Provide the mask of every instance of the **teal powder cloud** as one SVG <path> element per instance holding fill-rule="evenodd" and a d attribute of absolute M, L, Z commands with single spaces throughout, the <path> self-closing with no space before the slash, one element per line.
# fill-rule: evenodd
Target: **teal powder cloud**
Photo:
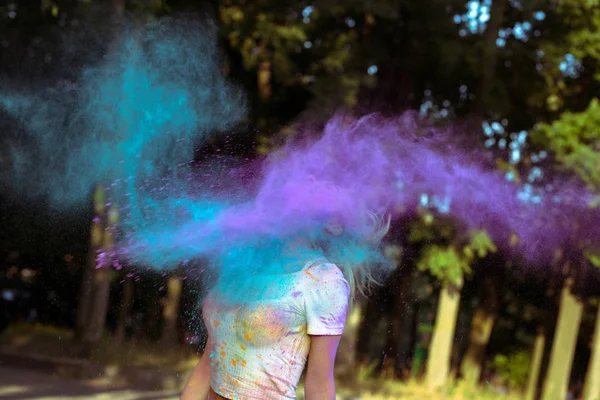
<path fill-rule="evenodd" d="M 209 134 L 230 129 L 244 117 L 246 111 L 244 97 L 240 89 L 227 82 L 222 75 L 216 29 L 211 22 L 165 18 L 137 30 L 131 29 L 120 33 L 121 40 L 111 45 L 102 62 L 83 68 L 77 81 L 40 88 L 17 88 L 6 85 L 0 89 L 0 107 L 20 124 L 19 136 L 4 144 L 0 160 L 2 183 L 21 196 L 45 196 L 54 207 L 67 208 L 88 204 L 94 184 L 103 183 L 109 191 L 109 199 L 133 211 L 156 205 L 155 200 L 144 205 L 148 198 L 139 188 L 167 177 L 173 182 L 182 181 L 181 173 L 193 157 L 194 145 Z"/>

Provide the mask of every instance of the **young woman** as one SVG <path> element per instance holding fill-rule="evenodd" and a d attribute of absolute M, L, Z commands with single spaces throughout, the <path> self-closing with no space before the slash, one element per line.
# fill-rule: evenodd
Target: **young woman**
<path fill-rule="evenodd" d="M 336 398 L 334 378 L 334 364 L 339 342 L 344 329 L 350 296 L 354 289 L 355 276 L 365 275 L 351 270 L 344 271 L 326 259 L 323 251 L 310 240 L 296 239 L 287 245 L 278 259 L 286 267 L 253 275 L 245 280 L 239 277 L 233 287 L 222 279 L 206 298 L 203 305 L 203 318 L 208 331 L 208 340 L 204 354 L 192 373 L 181 396 L 182 400 L 203 399 L 225 399 L 229 400 L 256 399 L 295 399 L 298 382 L 306 367 L 305 396 L 307 400 L 332 400 Z M 328 226 L 327 233 L 339 236 L 341 231 Z"/>

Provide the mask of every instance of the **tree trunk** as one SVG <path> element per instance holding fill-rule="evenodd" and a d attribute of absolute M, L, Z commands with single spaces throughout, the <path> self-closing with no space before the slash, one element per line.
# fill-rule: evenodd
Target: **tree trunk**
<path fill-rule="evenodd" d="M 431 389 L 438 389 L 446 385 L 450 370 L 450 364 L 455 331 L 459 308 L 460 300 L 460 291 L 462 287 L 462 280 L 459 284 L 455 285 L 445 282 L 442 287 L 438 304 L 435 324 L 427 362 L 426 375 L 426 384 Z"/>
<path fill-rule="evenodd" d="M 272 70 L 270 61 L 265 60 L 260 63 L 257 74 L 257 80 L 258 90 L 261 100 L 266 103 L 270 99 L 272 90 L 271 86 L 271 82 Z"/>
<path fill-rule="evenodd" d="M 167 295 L 166 302 L 163 309 L 163 316 L 164 322 L 163 331 L 161 337 L 162 344 L 171 345 L 177 343 L 177 322 L 180 302 L 182 289 L 182 281 L 178 275 L 172 274 L 167 281 Z"/>
<path fill-rule="evenodd" d="M 357 346 L 358 340 L 358 332 L 362 318 L 363 310 L 366 304 L 357 301 L 353 305 L 348 314 L 343 335 L 340 342 L 336 360 L 340 365 L 348 368 L 348 376 L 356 376 L 354 368 L 359 365 L 358 360 Z"/>
<path fill-rule="evenodd" d="M 542 326 L 538 331 L 534 344 L 533 352 L 531 361 L 530 368 L 526 390 L 526 400 L 535 400 L 539 381 L 546 339 L 546 334 L 545 330 Z"/>
<path fill-rule="evenodd" d="M 94 273 L 92 284 L 92 294 L 88 324 L 84 338 L 85 345 L 83 349 L 83 356 L 89 356 L 92 348 L 101 340 L 105 324 L 108 308 L 110 288 L 111 268 L 112 251 L 114 250 L 114 235 L 115 229 L 118 219 L 118 213 L 113 205 L 107 212 L 107 226 L 103 232 L 102 251 L 99 255 L 99 262 Z"/>
<path fill-rule="evenodd" d="M 83 275 L 77 319 L 76 337 L 83 345 L 80 356 L 89 357 L 92 345 L 100 340 L 104 326 L 108 304 L 110 285 L 110 270 L 99 263 L 98 258 L 101 252 L 108 254 L 112 251 L 114 244 L 113 232 L 118 219 L 116 208 L 112 208 L 105 215 L 105 188 L 98 182 L 94 194 L 94 204 L 95 216 L 92 228 L 91 241 L 86 268 Z M 122 20 L 125 8 L 125 0 L 113 0 L 113 7 L 118 19 Z"/>
<path fill-rule="evenodd" d="M 93 287 L 92 282 L 93 277 L 96 270 L 97 256 L 102 246 L 104 227 L 105 196 L 104 189 L 101 185 L 97 185 L 94 191 L 93 196 L 94 217 L 92 223 L 90 238 L 90 243 L 87 260 L 82 272 L 82 276 L 76 324 L 76 332 L 75 337 L 78 341 L 82 340 L 85 335 L 89 322 L 91 302 L 93 297 L 92 292 Z"/>
<path fill-rule="evenodd" d="M 101 310 L 100 305 L 94 299 L 98 296 L 105 296 L 98 291 L 97 284 L 107 280 L 104 273 L 98 274 L 98 256 L 102 249 L 105 239 L 107 226 L 105 226 L 105 189 L 101 184 L 97 184 L 93 195 L 94 211 L 94 216 L 92 224 L 90 247 L 88 253 L 87 263 L 83 272 L 79 300 L 76 327 L 75 339 L 80 342 L 89 342 L 89 338 L 93 336 L 90 331 L 91 327 L 91 322 L 96 316 L 94 313 L 96 308 Z M 125 0 L 113 0 L 113 5 L 116 15 L 120 20 L 123 16 L 125 7 Z M 82 350 L 83 356 L 89 355 L 90 350 L 88 345 L 84 345 Z"/>
<path fill-rule="evenodd" d="M 586 375 L 583 393 L 583 400 L 600 400 L 600 306 L 599 304 L 597 313 L 595 327 L 593 340 L 591 345 L 592 349 Z"/>
<path fill-rule="evenodd" d="M 560 305 L 561 286 L 558 277 L 563 273 L 564 263 L 564 253 L 562 247 L 555 251 L 554 259 L 551 263 L 546 290 L 546 303 L 545 310 L 541 316 L 538 327 L 538 334 L 542 334 L 544 338 L 541 359 L 541 363 L 535 387 L 531 389 L 534 400 L 539 400 L 541 397 L 544 379 L 547 374 L 555 331 L 557 323 L 558 317 L 556 310 L 558 310 Z"/>
<path fill-rule="evenodd" d="M 574 278 L 568 277 L 565 282 L 561 295 L 561 299 L 555 335 L 552 348 L 548 370 L 543 387 L 542 400 L 566 399 L 575 349 L 581 320 L 583 312 L 583 301 L 573 294 L 572 290 L 574 282 Z"/>
<path fill-rule="evenodd" d="M 477 100 L 475 104 L 475 112 L 483 117 L 488 110 L 490 103 L 490 99 L 494 98 L 493 88 L 496 77 L 496 67 L 498 56 L 498 48 L 496 41 L 498 37 L 498 33 L 504 20 L 504 14 L 508 0 L 493 0 L 490 11 L 490 19 L 487 24 L 486 30 L 484 34 L 481 64 L 481 76 L 479 84 Z"/>
<path fill-rule="evenodd" d="M 134 283 L 132 279 L 126 278 L 126 279 L 123 285 L 123 290 L 121 304 L 117 321 L 117 324 L 115 332 L 115 341 L 118 343 L 122 343 L 124 340 L 126 332 L 126 324 L 127 318 L 130 313 L 131 307 L 133 303 L 134 287 Z"/>
<path fill-rule="evenodd" d="M 84 338 L 85 341 L 91 344 L 97 343 L 101 338 L 104 327 L 108 305 L 110 282 L 110 271 L 109 267 L 101 267 L 97 269 L 93 279 L 93 293 L 90 311 L 90 315 L 88 329 Z"/>
<path fill-rule="evenodd" d="M 467 383 L 475 385 L 479 383 L 485 359 L 485 350 L 488 344 L 500 304 L 500 298 L 498 284 L 494 276 L 489 275 L 485 277 L 483 285 L 483 292 L 478 306 L 474 314 L 471 325 L 470 340 L 469 344 L 461 365 L 460 370 L 462 377 Z"/>

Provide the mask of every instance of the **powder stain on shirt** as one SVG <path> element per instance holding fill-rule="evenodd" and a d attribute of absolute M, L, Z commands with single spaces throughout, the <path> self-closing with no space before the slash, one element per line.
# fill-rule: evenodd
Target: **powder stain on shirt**
<path fill-rule="evenodd" d="M 214 352 L 221 355 L 212 360 L 211 371 L 211 386 L 224 396 L 234 399 L 249 390 L 262 392 L 260 398 L 266 400 L 293 399 L 310 348 L 310 335 L 339 335 L 343 332 L 349 294 L 349 286 L 340 270 L 333 264 L 324 264 L 292 275 L 284 282 L 277 281 L 283 277 L 262 277 L 254 282 L 257 296 L 245 295 L 244 302 L 232 303 L 225 293 L 214 290 L 202 307 L 210 337 L 216 339 Z"/>
<path fill-rule="evenodd" d="M 318 281 L 318 278 L 317 278 L 311 274 L 307 269 L 306 271 L 304 271 L 306 275 L 308 275 L 312 280 L 317 281 Z"/>

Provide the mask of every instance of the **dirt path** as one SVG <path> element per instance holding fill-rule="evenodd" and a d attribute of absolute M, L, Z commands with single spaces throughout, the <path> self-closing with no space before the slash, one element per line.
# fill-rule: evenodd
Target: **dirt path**
<path fill-rule="evenodd" d="M 49 375 L 23 369 L 0 366 L 0 400 L 13 400 L 36 399 L 52 400 L 65 399 L 69 400 L 82 399 L 98 400 L 102 399 L 133 400 L 178 400 L 178 394 L 173 392 L 153 392 L 112 388 L 107 382 L 80 382 L 65 380 Z"/>

